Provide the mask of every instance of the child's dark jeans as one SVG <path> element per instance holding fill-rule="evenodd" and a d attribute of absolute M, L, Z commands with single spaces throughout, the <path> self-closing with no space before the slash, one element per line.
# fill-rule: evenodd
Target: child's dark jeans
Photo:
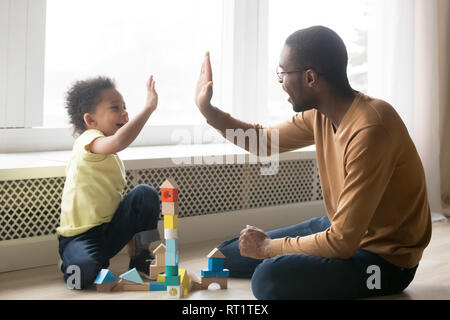
<path fill-rule="evenodd" d="M 160 239 L 157 226 L 160 210 L 160 205 L 158 193 L 155 188 L 148 185 L 138 185 L 129 192 L 123 199 L 115 213 L 110 223 L 106 223 L 95 227 L 81 234 L 71 237 L 67 237 L 59 236 L 59 253 L 63 262 L 60 270 L 64 273 L 64 281 L 67 281 L 68 277 L 72 275 L 73 267 L 68 269 L 68 267 L 73 266 L 78 267 L 81 272 L 80 277 L 80 288 L 84 289 L 92 285 L 101 269 L 109 267 L 109 260 L 113 257 L 136 235 L 137 245 L 142 245 L 149 244 Z"/>

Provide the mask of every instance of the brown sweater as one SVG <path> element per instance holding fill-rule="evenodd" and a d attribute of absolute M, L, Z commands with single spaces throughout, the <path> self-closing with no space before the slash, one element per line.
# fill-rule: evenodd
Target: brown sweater
<path fill-rule="evenodd" d="M 343 118 L 335 134 L 331 121 L 314 109 L 295 115 L 290 121 L 268 128 L 268 149 L 270 154 L 271 130 L 279 129 L 279 153 L 285 152 L 315 144 L 317 160 L 324 200 L 331 226 L 325 231 L 302 237 L 288 237 L 272 240 L 269 248 L 270 256 L 285 254 L 305 254 L 329 258 L 350 258 L 359 248 L 378 254 L 386 260 L 400 267 L 409 268 L 416 266 L 431 238 L 431 217 L 427 194 L 424 171 L 420 158 L 404 124 L 392 106 L 385 102 L 359 93 Z M 225 135 L 227 129 L 251 129 L 262 130 L 262 126 L 242 122 L 215 108 L 206 121 Z"/>

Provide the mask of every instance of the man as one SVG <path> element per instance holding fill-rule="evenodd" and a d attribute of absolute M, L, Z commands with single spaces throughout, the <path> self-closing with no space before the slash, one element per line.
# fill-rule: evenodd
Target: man
<path fill-rule="evenodd" d="M 333 31 L 320 25 L 297 31 L 288 37 L 283 48 L 277 73 L 283 89 L 287 92 L 294 111 L 298 113 L 290 120 L 268 129 L 268 150 L 272 150 L 270 135 L 275 130 L 279 130 L 279 152 L 284 152 L 315 144 L 317 159 L 327 216 L 306 221 L 293 226 L 266 232 L 250 225 L 240 232 L 240 237 L 222 243 L 219 247 L 226 257 L 225 266 L 233 277 L 252 277 L 252 290 L 257 299 L 350 299 L 399 293 L 405 289 L 413 279 L 423 252 L 431 238 L 431 221 L 423 168 L 418 154 L 403 122 L 393 108 L 387 103 L 355 91 L 350 87 L 346 72 L 348 56 L 343 40 Z M 205 57 L 197 86 L 196 103 L 209 124 L 224 134 L 226 129 L 263 130 L 262 126 L 241 122 L 211 105 L 212 91 L 212 73 L 208 52 Z"/>

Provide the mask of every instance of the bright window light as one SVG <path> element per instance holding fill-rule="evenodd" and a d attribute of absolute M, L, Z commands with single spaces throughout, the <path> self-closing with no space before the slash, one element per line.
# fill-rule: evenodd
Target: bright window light
<path fill-rule="evenodd" d="M 220 104 L 220 99 L 223 5 L 222 0 L 199 0 L 193 1 L 173 0 L 47 0 L 45 75 L 44 110 L 44 127 L 65 127 L 69 126 L 64 105 L 65 92 L 74 81 L 100 75 L 108 76 L 116 80 L 118 90 L 122 93 L 131 117 L 141 110 L 145 102 L 146 92 L 146 82 L 150 74 L 154 75 L 159 96 L 159 107 L 149 120 L 148 125 L 168 125 L 201 123 L 204 119 L 194 103 L 195 88 L 205 51 L 211 51 L 212 62 L 214 65 L 215 101 Z"/>
<path fill-rule="evenodd" d="M 288 119 L 293 115 L 292 106 L 287 102 L 288 96 L 281 88 L 275 70 L 279 63 L 280 53 L 286 39 L 289 35 L 297 30 L 316 25 L 322 25 L 330 28 L 338 33 L 346 45 L 349 57 L 348 75 L 350 83 L 354 89 L 363 92 L 367 92 L 367 73 L 368 69 L 367 62 L 368 6 L 367 0 L 318 0 L 314 1 L 306 0 L 278 0 L 269 2 L 268 47 L 269 54 L 268 59 L 268 72 L 269 76 L 268 93 L 268 103 L 270 123 L 277 123 Z"/>

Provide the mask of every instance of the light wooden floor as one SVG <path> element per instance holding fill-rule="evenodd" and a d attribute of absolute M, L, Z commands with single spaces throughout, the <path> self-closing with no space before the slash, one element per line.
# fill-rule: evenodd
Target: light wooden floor
<path fill-rule="evenodd" d="M 167 299 L 166 292 L 131 292 L 97 293 L 95 289 L 82 291 L 68 290 L 63 282 L 61 273 L 57 271 L 56 265 L 12 272 L 0 273 L 0 299 L 86 299 L 90 300 L 99 299 L 134 299 L 141 300 L 148 299 L 152 300 Z M 414 280 L 402 294 L 384 297 L 381 299 L 417 299 L 450 300 L 450 223 L 433 223 L 433 233 L 431 243 L 425 251 Z M 255 299 L 251 291 L 250 280 L 234 279 L 228 279 L 228 290 L 220 290 L 218 286 L 212 284 L 209 290 L 195 291 L 190 293 L 185 299 L 204 300 L 251 300 Z M 207 268 L 207 255 L 211 249 L 218 245 L 221 241 L 217 240 L 185 246 L 180 245 L 180 268 L 185 268 L 190 273 L 199 275 L 201 269 Z M 127 271 L 128 267 L 128 256 L 120 255 L 111 260 L 110 270 L 117 275 Z"/>

